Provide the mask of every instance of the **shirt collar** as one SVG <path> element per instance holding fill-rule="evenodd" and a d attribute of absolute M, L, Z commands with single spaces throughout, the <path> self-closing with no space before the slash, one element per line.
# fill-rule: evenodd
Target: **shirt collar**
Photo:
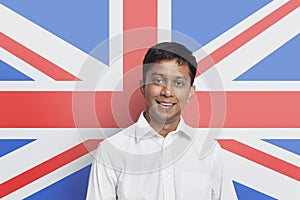
<path fill-rule="evenodd" d="M 140 115 L 138 120 L 136 124 L 135 131 L 135 138 L 137 142 L 144 138 L 148 138 L 159 134 L 150 126 L 144 115 L 143 111 Z M 180 121 L 175 131 L 172 132 L 180 132 L 187 136 L 189 139 L 193 139 L 194 133 L 195 133 L 195 129 L 187 125 L 182 117 L 180 117 Z"/>

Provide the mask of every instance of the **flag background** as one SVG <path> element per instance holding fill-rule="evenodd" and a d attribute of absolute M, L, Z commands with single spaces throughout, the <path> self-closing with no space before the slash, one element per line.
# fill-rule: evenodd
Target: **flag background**
<path fill-rule="evenodd" d="M 0 90 L 0 140 L 1 172 L 0 176 L 1 188 L 0 197 L 4 199 L 84 199 L 85 197 L 92 153 L 101 139 L 116 132 L 119 127 L 110 108 L 113 97 L 112 90 L 127 90 L 126 80 L 120 88 L 116 87 L 118 80 L 130 72 L 133 67 L 139 65 L 146 46 L 159 41 L 170 40 L 184 42 L 194 53 L 199 63 L 205 63 L 204 51 L 216 65 L 204 64 L 200 76 L 196 79 L 197 99 L 200 103 L 201 119 L 199 127 L 204 131 L 221 126 L 210 123 L 222 113 L 214 113 L 210 102 L 220 94 L 225 98 L 226 114 L 220 130 L 223 133 L 219 142 L 224 150 L 226 173 L 224 199 L 294 199 L 299 196 L 300 114 L 300 62 L 299 58 L 300 44 L 300 28 L 298 24 L 300 17 L 299 0 L 249 1 L 201 1 L 191 0 L 185 1 L 173 0 L 159 1 L 117 0 L 113 2 L 106 0 L 76 1 L 42 1 L 30 0 L 22 2 L 13 0 L 0 0 L 1 35 Z M 101 76 L 101 71 L 84 67 L 86 60 L 96 66 L 109 69 L 100 88 L 90 87 L 90 80 Z M 96 98 L 96 119 L 88 117 L 90 113 L 79 109 L 74 104 L 79 100 L 79 107 L 84 107 L 89 94 Z M 144 40 L 143 31 L 136 31 L 132 40 L 131 30 L 146 28 L 147 41 L 135 43 L 139 39 Z M 128 33 L 119 43 L 113 44 L 124 31 Z M 156 34 L 155 28 L 175 31 Z M 87 90 L 78 96 L 73 92 L 77 88 Z M 143 105 L 139 105 L 133 111 L 135 117 Z M 122 56 L 113 63 L 112 58 Z M 189 39 L 182 39 L 181 34 Z"/>

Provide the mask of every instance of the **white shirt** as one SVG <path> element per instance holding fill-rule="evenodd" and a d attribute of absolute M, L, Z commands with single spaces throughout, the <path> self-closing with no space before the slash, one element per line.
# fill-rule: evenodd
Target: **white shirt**
<path fill-rule="evenodd" d="M 197 129 L 187 126 L 182 118 L 176 130 L 170 133 L 164 138 L 153 130 L 142 114 L 136 123 L 100 143 L 94 159 L 90 175 L 87 197 L 88 200 L 161 200 L 213 200 L 220 199 L 222 184 L 222 165 L 221 152 L 219 146 L 215 145 L 209 153 L 203 157 L 200 157 L 200 151 L 205 139 L 205 134 L 197 133 Z"/>

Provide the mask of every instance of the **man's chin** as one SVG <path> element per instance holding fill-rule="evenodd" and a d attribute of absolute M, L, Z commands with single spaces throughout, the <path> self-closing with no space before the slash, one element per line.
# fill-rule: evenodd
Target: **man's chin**
<path fill-rule="evenodd" d="M 180 119 L 180 112 L 179 115 L 177 114 L 173 114 L 173 115 L 165 113 L 161 114 L 162 113 L 151 113 L 151 119 L 157 121 L 159 123 L 166 124 L 174 122 Z"/>

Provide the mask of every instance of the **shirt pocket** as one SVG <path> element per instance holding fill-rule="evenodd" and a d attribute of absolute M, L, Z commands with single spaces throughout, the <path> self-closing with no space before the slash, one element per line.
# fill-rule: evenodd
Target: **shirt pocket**
<path fill-rule="evenodd" d="M 210 175 L 209 173 L 193 172 L 182 172 L 181 175 L 181 182 L 179 190 L 180 192 L 180 200 L 192 199 L 195 200 L 210 200 L 211 198 L 211 180 Z"/>

